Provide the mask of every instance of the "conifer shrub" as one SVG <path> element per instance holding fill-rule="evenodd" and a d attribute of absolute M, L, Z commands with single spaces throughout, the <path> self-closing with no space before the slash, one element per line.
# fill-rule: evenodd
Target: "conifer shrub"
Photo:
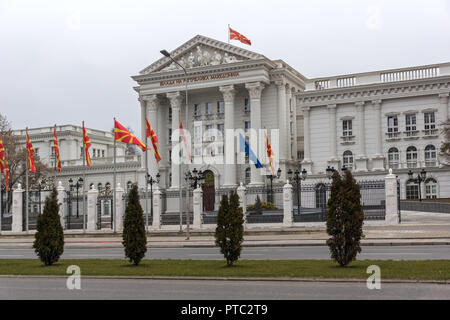
<path fill-rule="evenodd" d="M 215 234 L 215 242 L 226 259 L 228 267 L 232 266 L 234 262 L 238 260 L 241 254 L 244 230 L 243 223 L 244 225 L 244 217 L 242 209 L 239 204 L 239 197 L 237 193 L 232 192 L 229 199 L 227 195 L 223 195 L 220 203 Z"/>
<path fill-rule="evenodd" d="M 51 194 L 45 199 L 45 203 L 43 213 L 37 217 L 37 230 L 35 234 L 35 239 L 33 246 L 38 257 L 47 267 L 57 262 L 64 251 L 64 233 L 61 225 L 59 213 L 59 207 L 56 188 L 54 188 Z"/>
<path fill-rule="evenodd" d="M 350 170 L 346 170 L 343 179 L 337 171 L 333 175 L 333 179 L 331 189 L 331 194 L 327 204 L 328 208 L 326 225 L 327 227 L 327 232 L 331 237 L 327 240 L 327 244 L 330 250 L 331 258 L 338 262 L 340 266 L 345 267 L 352 261 L 356 259 L 357 254 L 361 252 L 360 241 L 364 236 L 362 230 L 364 215 L 362 208 L 360 190 L 358 185 L 352 175 Z"/>
<path fill-rule="evenodd" d="M 133 261 L 134 265 L 138 265 L 147 252 L 147 239 L 143 214 L 143 211 L 139 199 L 138 189 L 136 184 L 134 184 L 128 195 L 128 201 L 125 213 L 123 233 L 122 237 L 123 239 L 122 245 L 123 244 L 125 252 L 125 257 L 129 259 L 129 263 Z"/>

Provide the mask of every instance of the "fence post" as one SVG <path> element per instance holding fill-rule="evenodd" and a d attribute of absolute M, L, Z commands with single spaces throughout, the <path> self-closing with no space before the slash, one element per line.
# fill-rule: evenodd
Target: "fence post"
<path fill-rule="evenodd" d="M 203 212 L 203 192 L 199 185 L 199 187 L 193 191 L 193 228 L 200 229 L 202 226 L 201 215 Z"/>
<path fill-rule="evenodd" d="M 160 229 L 161 225 L 160 220 L 162 209 L 162 192 L 158 189 L 156 189 L 153 193 L 153 216 L 152 227 L 155 229 Z"/>
<path fill-rule="evenodd" d="M 292 185 L 288 182 L 290 181 L 288 179 L 283 187 L 283 215 L 284 213 L 283 220 L 283 225 L 286 226 L 292 226 L 293 224 L 293 218 L 292 214 L 293 206 L 293 196 L 292 198 L 293 189 Z"/>
<path fill-rule="evenodd" d="M 91 189 L 88 191 L 87 198 L 87 231 L 95 231 L 96 229 L 97 219 L 96 214 L 98 193 L 99 193 L 97 189 L 96 190 L 94 184 Z"/>
<path fill-rule="evenodd" d="M 58 213 L 60 217 L 60 222 L 63 229 L 65 229 L 65 225 L 64 221 L 65 215 L 65 208 L 64 204 L 65 190 L 63 186 L 61 181 L 58 181 L 58 185 L 56 189 L 57 191 L 57 199 L 59 206 Z"/>
<path fill-rule="evenodd" d="M 21 185 L 19 182 L 17 189 L 16 188 L 13 192 L 12 211 L 12 226 L 11 231 L 14 232 L 22 232 L 23 230 L 23 223 L 22 219 L 23 209 L 23 195 L 24 191 L 21 187 Z"/>
<path fill-rule="evenodd" d="M 385 222 L 388 224 L 399 224 L 398 214 L 398 210 L 397 187 L 397 180 L 396 176 L 392 173 L 392 169 L 389 169 L 389 174 L 385 178 L 385 183 L 386 205 Z"/>
<path fill-rule="evenodd" d="M 121 187 L 120 183 L 117 183 L 117 186 L 114 191 L 116 193 L 115 196 L 116 201 L 115 206 L 115 216 L 114 218 L 116 222 L 116 231 L 119 232 L 119 233 L 123 231 L 123 223 L 124 209 L 125 211 L 123 200 L 124 189 Z"/>
<path fill-rule="evenodd" d="M 237 193 L 239 197 L 239 203 L 243 211 L 244 219 L 244 226 L 247 222 L 246 209 L 246 188 L 244 187 L 242 182 L 240 182 L 240 186 L 237 189 Z"/>

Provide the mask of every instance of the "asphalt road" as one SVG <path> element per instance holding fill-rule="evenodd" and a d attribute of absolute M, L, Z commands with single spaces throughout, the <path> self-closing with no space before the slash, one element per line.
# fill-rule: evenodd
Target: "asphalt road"
<path fill-rule="evenodd" d="M 359 260 L 375 259 L 384 260 L 407 260 L 450 259 L 450 245 L 427 245 L 425 246 L 363 246 L 361 254 L 357 255 Z M 247 259 L 256 260 L 261 259 L 280 260 L 303 259 L 330 259 L 328 247 L 324 246 L 301 246 L 299 247 L 244 247 L 242 252 L 241 259 Z M 182 259 L 204 260 L 224 259 L 217 248 L 152 248 L 147 251 L 146 259 Z M 124 258 L 123 248 L 103 248 L 93 247 L 84 249 L 74 248 L 66 248 L 62 257 L 64 259 L 87 259 L 91 258 L 110 259 L 117 259 Z M 10 259 L 37 258 L 33 249 L 15 248 L 2 248 L 0 251 L 0 259 Z"/>
<path fill-rule="evenodd" d="M 169 280 L 103 279 L 81 278 L 81 290 L 68 290 L 66 286 L 66 278 L 1 278 L 0 280 L 0 299 L 68 299 L 72 300 L 85 299 L 103 299 L 107 300 L 118 299 L 174 300 L 172 299 L 206 300 L 231 299 L 236 300 L 249 299 L 260 300 L 267 299 L 271 300 L 286 299 L 356 299 L 361 300 L 372 299 L 450 299 L 450 285 L 442 284 L 402 283 L 381 283 L 381 290 L 368 290 L 365 282 L 357 283 L 263 281 L 231 281 L 209 280 Z"/>

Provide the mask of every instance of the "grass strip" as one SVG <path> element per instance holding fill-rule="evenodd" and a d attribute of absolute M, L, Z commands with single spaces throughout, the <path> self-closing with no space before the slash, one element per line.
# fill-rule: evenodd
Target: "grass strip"
<path fill-rule="evenodd" d="M 226 267 L 225 261 L 211 260 L 143 260 L 139 266 L 135 266 L 122 259 L 64 259 L 52 266 L 44 266 L 38 259 L 0 259 L 0 275 L 66 275 L 67 266 L 74 265 L 80 266 L 82 275 L 101 276 L 181 276 L 224 277 L 281 277 L 314 278 L 365 279 L 369 276 L 366 272 L 368 266 L 375 265 L 380 266 L 382 279 L 433 280 L 450 280 L 450 260 L 406 260 L 402 261 L 382 260 L 368 260 L 354 261 L 347 267 L 343 268 L 330 260 L 240 260 L 232 267 Z"/>

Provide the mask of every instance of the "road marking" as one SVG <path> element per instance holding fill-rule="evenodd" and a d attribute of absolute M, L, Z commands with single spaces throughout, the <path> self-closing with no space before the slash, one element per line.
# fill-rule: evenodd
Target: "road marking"
<path fill-rule="evenodd" d="M 8 255 L 0 255 L 0 258 L 15 257 L 23 257 L 26 255 L 14 254 L 10 254 Z"/>

